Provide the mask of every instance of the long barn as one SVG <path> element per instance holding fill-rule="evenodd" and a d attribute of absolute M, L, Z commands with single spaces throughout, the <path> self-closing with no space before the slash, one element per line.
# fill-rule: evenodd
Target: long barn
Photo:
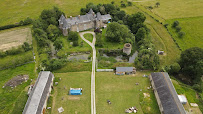
<path fill-rule="evenodd" d="M 30 94 L 26 104 L 25 106 L 22 114 L 41 114 L 44 112 L 42 111 L 46 109 L 46 107 L 47 101 L 49 96 L 51 92 L 51 87 L 53 84 L 54 75 L 49 71 L 41 71 L 39 74 L 38 78 L 33 88 L 33 89 Z"/>
<path fill-rule="evenodd" d="M 180 101 L 177 94 L 175 89 L 172 83 L 168 74 L 169 73 L 163 72 L 154 72 L 156 73 L 151 73 L 150 78 L 151 83 L 158 103 L 161 114 L 186 114 L 185 110 Z"/>

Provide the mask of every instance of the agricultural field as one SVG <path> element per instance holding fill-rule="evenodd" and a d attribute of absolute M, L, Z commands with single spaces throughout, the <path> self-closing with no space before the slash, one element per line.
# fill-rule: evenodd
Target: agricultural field
<path fill-rule="evenodd" d="M 130 0 L 128 1 L 132 1 L 139 5 L 143 5 L 142 6 L 147 8 L 147 7 L 151 6 L 154 8 L 150 11 L 153 13 L 154 13 L 159 16 L 167 20 L 168 19 L 181 18 L 190 17 L 194 17 L 203 16 L 203 12 L 202 14 L 203 8 L 203 1 L 201 0 L 169 0 L 171 1 L 165 0 Z M 155 7 L 156 2 L 158 2 L 161 4 L 157 7 Z"/>
<path fill-rule="evenodd" d="M 62 107 L 64 108 L 64 114 L 76 114 L 74 113 L 83 114 L 89 114 L 91 111 L 91 103 L 90 94 L 91 96 L 90 80 L 91 72 L 85 71 L 87 72 L 77 72 L 59 73 L 54 73 L 55 78 L 61 78 L 57 86 L 54 86 L 54 91 L 52 95 L 53 97 L 51 112 L 53 114 L 57 114 L 58 112 L 57 108 Z M 68 95 L 68 94 L 70 87 L 75 88 L 82 88 L 83 90 L 83 91 L 82 95 L 78 96 L 76 96 Z"/>
<path fill-rule="evenodd" d="M 203 1 L 201 0 L 169 0 L 171 1 L 165 0 L 133 0 L 134 3 L 141 9 L 145 12 L 157 19 L 164 24 L 172 24 L 175 20 L 180 21 L 180 27 L 182 28 L 181 31 L 184 32 L 185 32 L 185 36 L 183 38 L 179 38 L 177 32 L 169 27 L 171 26 L 168 27 L 169 31 L 180 47 L 183 50 L 193 47 L 202 47 L 203 44 L 202 39 L 203 35 L 201 29 L 202 31 L 203 19 L 203 12 L 202 14 L 203 9 L 202 4 L 203 6 Z M 158 2 L 161 4 L 157 7 L 155 6 L 156 2 Z M 154 8 L 150 10 L 149 7 L 149 6 L 151 6 Z"/>
<path fill-rule="evenodd" d="M 7 30 L 4 30 L 0 32 L 0 50 L 6 51 L 7 50 L 13 48 L 15 48 L 22 45 L 24 42 L 28 42 L 30 44 L 32 43 L 32 39 L 31 30 L 29 27 L 20 27 L 11 29 Z"/>
<path fill-rule="evenodd" d="M 202 17 L 198 17 L 186 18 L 174 19 L 168 20 L 165 22 L 169 23 L 169 27 L 168 28 L 169 30 L 172 34 L 178 44 L 182 50 L 185 50 L 192 47 L 199 47 L 203 48 L 203 31 L 202 33 L 203 25 L 203 15 Z M 179 21 L 180 24 L 178 25 L 182 28 L 181 31 L 185 32 L 185 37 L 184 35 L 181 39 L 178 35 L 178 34 L 175 29 L 170 26 L 172 25 L 174 21 Z"/>
<path fill-rule="evenodd" d="M 144 77 L 141 77 L 145 74 L 149 74 L 151 72 L 138 72 L 137 71 L 135 75 L 128 75 L 120 76 L 116 75 L 115 76 L 113 72 L 96 72 L 96 99 L 97 113 L 100 114 L 124 114 L 126 109 L 130 108 L 131 107 L 135 105 L 138 110 L 137 114 L 159 114 L 159 108 L 156 101 L 155 96 L 152 90 L 150 88 L 149 90 L 146 88 L 150 86 L 150 82 L 148 78 Z M 108 105 L 107 100 L 110 100 L 112 104 Z M 137 86 L 136 83 L 140 83 Z"/>
<path fill-rule="evenodd" d="M 23 0 L 15 1 L 11 0 L 8 0 L 4 1 L 0 1 L 1 6 L 0 9 L 0 26 L 17 23 L 24 19 L 28 17 L 36 19 L 38 18 L 42 10 L 52 8 L 53 6 L 57 6 L 58 7 L 68 16 L 76 16 L 80 14 L 80 8 L 85 7 L 87 3 L 89 3 L 91 2 L 95 4 L 104 3 L 109 3 L 112 1 L 106 0 L 84 0 L 77 0 L 77 2 L 74 0 L 41 0 L 43 1 L 35 0 Z M 120 2 L 120 0 L 113 0 L 116 2 Z"/>
<path fill-rule="evenodd" d="M 28 97 L 27 96 L 27 86 L 31 83 L 30 79 L 35 79 L 36 77 L 36 73 L 34 72 L 35 64 L 33 63 L 29 63 L 31 64 L 28 64 L 14 68 L 0 71 L 0 107 L 0 114 L 21 114 L 23 110 Z M 29 76 L 29 80 L 26 82 L 21 83 L 23 84 L 18 85 L 12 89 L 13 88 L 5 86 L 5 88 L 2 88 L 7 82 L 16 76 L 18 76 L 19 75 L 27 75 Z"/>

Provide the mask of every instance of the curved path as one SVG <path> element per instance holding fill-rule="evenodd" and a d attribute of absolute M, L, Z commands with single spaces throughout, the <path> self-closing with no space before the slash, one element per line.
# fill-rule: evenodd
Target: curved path
<path fill-rule="evenodd" d="M 95 69 L 96 55 L 95 43 L 96 41 L 95 34 L 94 32 L 86 31 L 88 32 L 83 32 L 79 33 L 80 37 L 87 43 L 91 46 L 93 51 L 92 66 L 91 82 L 91 114 L 96 114 L 96 110 L 95 97 Z M 86 39 L 85 39 L 83 35 L 87 33 L 89 33 L 93 35 L 93 42 L 91 42 Z"/>

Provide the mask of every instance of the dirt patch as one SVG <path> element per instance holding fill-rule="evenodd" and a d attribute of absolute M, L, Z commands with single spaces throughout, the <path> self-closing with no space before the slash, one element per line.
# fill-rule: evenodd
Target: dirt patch
<path fill-rule="evenodd" d="M 0 32 L 0 50 L 6 51 L 7 50 L 13 48 L 11 47 L 16 47 L 21 46 L 24 42 L 28 42 L 30 45 L 32 41 L 32 37 L 30 28 L 22 28 L 20 29 L 12 29 L 8 31 L 4 31 Z"/>
<path fill-rule="evenodd" d="M 150 94 L 148 93 L 143 93 L 144 97 L 145 98 L 150 97 Z"/>
<path fill-rule="evenodd" d="M 19 75 L 15 77 L 8 81 L 4 86 L 7 87 L 15 87 L 23 82 L 28 80 L 29 78 L 29 76 L 27 75 Z"/>
<path fill-rule="evenodd" d="M 80 100 L 80 97 L 78 96 L 69 95 L 68 100 Z"/>

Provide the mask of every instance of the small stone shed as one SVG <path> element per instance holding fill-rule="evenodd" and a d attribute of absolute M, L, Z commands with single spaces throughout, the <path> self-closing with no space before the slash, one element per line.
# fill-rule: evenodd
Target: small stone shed
<path fill-rule="evenodd" d="M 116 75 L 124 75 L 127 74 L 125 75 L 135 74 L 136 72 L 136 68 L 134 67 L 116 67 Z"/>

